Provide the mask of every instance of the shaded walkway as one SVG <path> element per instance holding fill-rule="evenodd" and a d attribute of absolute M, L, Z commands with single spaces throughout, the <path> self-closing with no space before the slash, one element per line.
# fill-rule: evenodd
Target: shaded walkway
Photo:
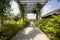
<path fill-rule="evenodd" d="M 40 28 L 35 27 L 35 25 L 32 21 L 25 29 L 21 31 L 15 36 L 10 40 L 49 40 L 46 35 L 42 32 L 40 32 L 42 31 L 38 29 Z"/>

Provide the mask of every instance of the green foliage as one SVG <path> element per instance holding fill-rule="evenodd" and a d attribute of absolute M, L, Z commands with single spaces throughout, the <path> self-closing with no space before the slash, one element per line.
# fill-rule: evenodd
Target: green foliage
<path fill-rule="evenodd" d="M 36 26 L 37 26 L 44 32 L 45 32 L 48 37 L 52 40 L 60 40 L 60 15 L 56 16 L 54 15 L 53 14 L 51 18 L 48 18 L 42 19 L 36 22 Z"/>
<path fill-rule="evenodd" d="M 38 3 L 36 5 L 37 10 L 36 11 L 36 17 L 37 21 L 38 19 L 41 15 L 39 14 L 41 14 L 41 10 L 43 6 L 42 4 Z"/>
<path fill-rule="evenodd" d="M 17 16 L 15 16 L 14 19 L 14 21 L 18 21 L 20 18 Z"/>
<path fill-rule="evenodd" d="M 6 9 L 11 6 L 9 4 L 10 0 L 0 0 L 0 15 L 1 17 L 5 16 L 6 12 Z"/>
<path fill-rule="evenodd" d="M 14 22 L 16 21 L 7 20 L 5 25 L 4 23 L 2 28 L 0 28 L 0 40 L 8 40 L 13 36 L 23 29 L 29 22 L 28 20 L 24 21 L 18 20 L 20 21 Z"/>

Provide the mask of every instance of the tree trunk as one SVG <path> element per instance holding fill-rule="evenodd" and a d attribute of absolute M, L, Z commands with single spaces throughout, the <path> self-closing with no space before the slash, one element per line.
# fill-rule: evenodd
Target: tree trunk
<path fill-rule="evenodd" d="M 3 19 L 1 19 L 1 26 L 3 26 Z"/>
<path fill-rule="evenodd" d="M 24 12 L 23 14 L 23 22 L 24 20 Z"/>
<path fill-rule="evenodd" d="M 36 13 L 36 20 L 38 20 L 38 13 Z"/>

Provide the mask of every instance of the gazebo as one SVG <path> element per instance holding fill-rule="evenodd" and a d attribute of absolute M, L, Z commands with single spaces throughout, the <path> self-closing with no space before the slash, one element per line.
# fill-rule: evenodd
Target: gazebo
<path fill-rule="evenodd" d="M 28 13 L 35 13 L 36 15 L 36 19 L 40 18 L 40 12 L 42 7 L 44 6 L 47 1 L 48 0 L 20 0 L 20 5 L 23 5 L 22 9 L 23 7 L 24 10 L 24 16 Z"/>

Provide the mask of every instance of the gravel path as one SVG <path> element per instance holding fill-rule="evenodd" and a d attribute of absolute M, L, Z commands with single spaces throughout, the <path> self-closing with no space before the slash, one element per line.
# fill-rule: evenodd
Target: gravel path
<path fill-rule="evenodd" d="M 49 39 L 39 28 L 38 29 L 32 21 L 30 24 L 31 25 L 28 25 L 25 29 L 21 31 L 17 34 L 15 35 L 17 36 L 12 37 L 11 40 L 49 40 Z"/>

